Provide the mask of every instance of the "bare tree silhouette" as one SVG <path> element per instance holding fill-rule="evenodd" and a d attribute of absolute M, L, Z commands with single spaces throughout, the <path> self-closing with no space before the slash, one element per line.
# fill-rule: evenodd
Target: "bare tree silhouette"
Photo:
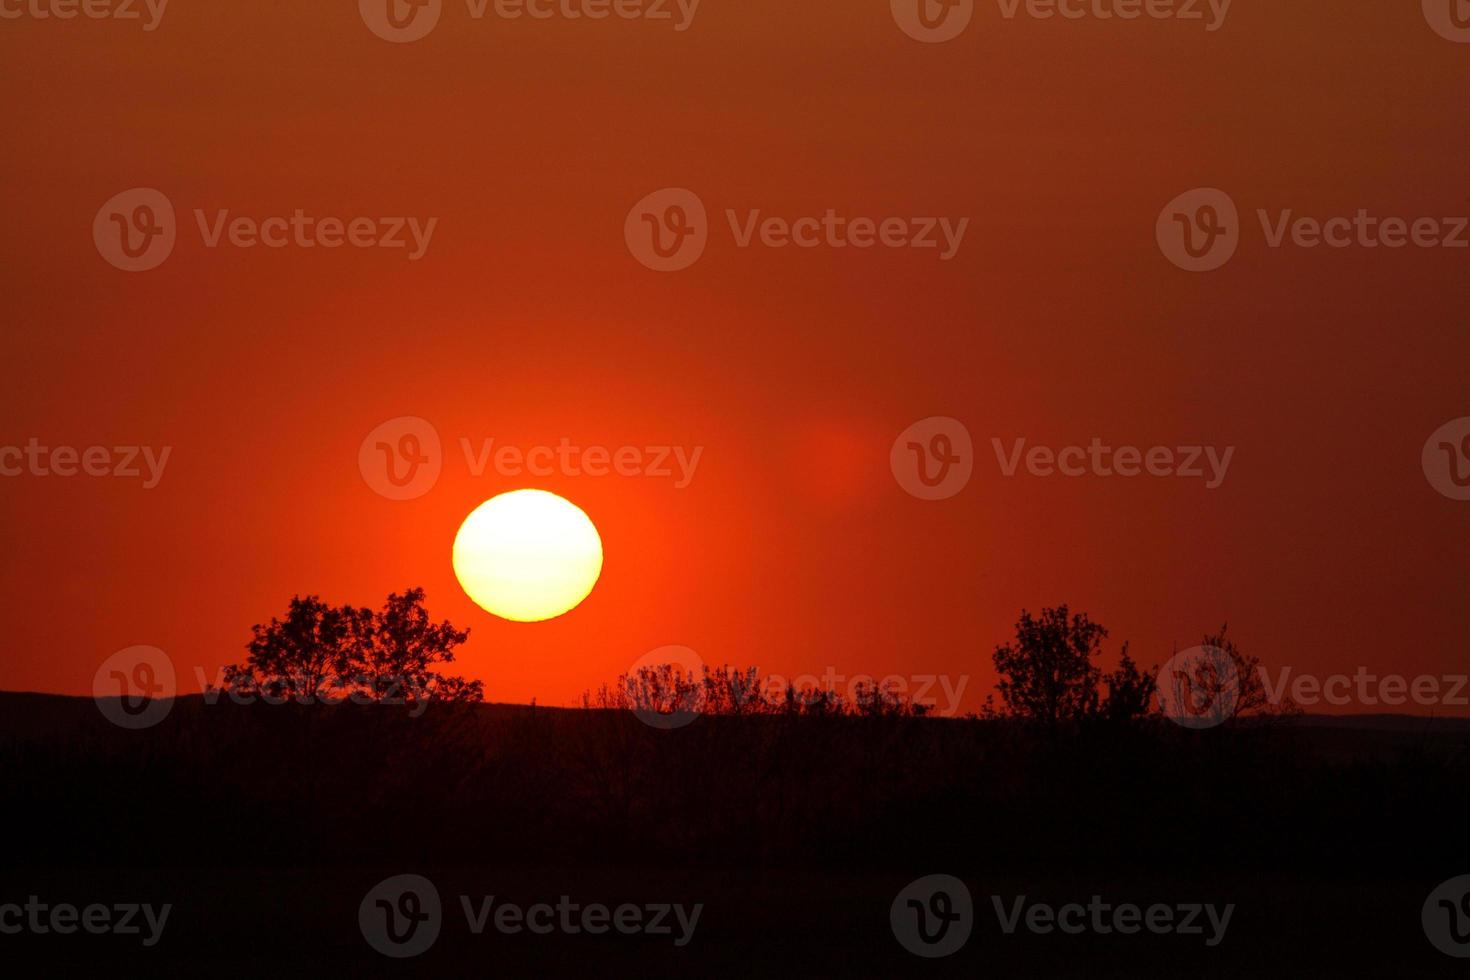
<path fill-rule="evenodd" d="M 1211 725 L 1230 723 L 1243 718 L 1274 719 L 1300 714 L 1300 708 L 1288 700 L 1273 704 L 1267 690 L 1260 658 L 1244 653 L 1228 633 L 1228 624 L 1223 624 L 1217 632 L 1205 635 L 1200 646 L 1201 653 L 1192 665 L 1194 670 L 1158 678 L 1158 685 L 1165 686 L 1172 705 L 1195 704 L 1209 717 Z"/>

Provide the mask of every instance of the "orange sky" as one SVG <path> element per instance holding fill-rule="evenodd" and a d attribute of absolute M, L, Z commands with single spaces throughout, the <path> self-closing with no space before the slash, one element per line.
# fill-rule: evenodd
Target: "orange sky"
<path fill-rule="evenodd" d="M 899 31 L 885 1 L 703 0 L 688 31 L 665 22 L 472 19 L 457 0 L 423 41 L 390 45 L 367 30 L 353 2 L 214 4 L 172 0 L 156 31 L 119 20 L 0 19 L 7 178 L 0 186 L 5 327 L 0 444 L 172 446 L 163 480 L 0 478 L 1 688 L 85 694 L 102 659 L 134 643 L 163 647 L 184 677 L 242 658 L 251 624 L 281 612 L 295 592 L 364 605 L 423 584 L 431 611 L 473 631 L 460 665 L 494 700 L 568 703 L 665 643 L 776 673 L 970 674 L 968 710 L 994 683 L 989 655 L 1022 608 L 1065 602 L 1090 612 L 1151 665 L 1228 619 L 1246 650 L 1300 672 L 1464 673 L 1470 666 L 1463 606 L 1469 505 L 1437 495 L 1420 469 L 1420 447 L 1439 425 L 1467 414 L 1469 249 L 1268 249 L 1254 213 L 1470 215 L 1470 49 L 1431 32 L 1417 3 L 1237 0 L 1220 31 L 1181 21 L 1009 20 L 989 1 L 957 40 L 922 45 Z M 458 522 L 486 497 L 527 484 L 561 493 L 589 512 L 605 539 L 606 569 L 590 600 L 563 619 L 531 626 L 495 621 L 459 591 L 449 561 Z M 736 247 L 724 211 L 780 215 L 969 217 L 964 245 L 949 262 L 926 250 Z M 1118 446 L 1236 446 L 1227 481 L 1001 476 L 990 439 L 1060 447 L 1097 438 Z M 438 218 L 431 245 L 418 262 L 390 249 L 205 248 L 192 213 Z M 631 477 L 473 478 L 458 439 L 503 443 L 703 447 L 693 482 Z M 1170 265 L 1154 240 L 1155 217 L 1174 195 L 1201 185 L 1227 189 L 1244 216 L 1240 252 L 1219 272 L 1191 275 Z M 925 503 L 903 492 L 889 470 L 889 446 L 910 423 L 936 414 L 962 419 L 976 442 L 975 478 L 955 498 Z M 686 272 L 655 273 L 629 255 L 622 226 L 635 201 L 665 186 L 695 190 L 713 223 L 708 251 Z M 102 202 L 131 187 L 157 187 L 179 212 L 177 249 L 157 270 L 125 274 L 99 256 L 90 229 Z M 377 424 L 400 415 L 429 419 L 446 444 L 442 479 L 417 501 L 384 500 L 359 475 L 357 447 Z"/>

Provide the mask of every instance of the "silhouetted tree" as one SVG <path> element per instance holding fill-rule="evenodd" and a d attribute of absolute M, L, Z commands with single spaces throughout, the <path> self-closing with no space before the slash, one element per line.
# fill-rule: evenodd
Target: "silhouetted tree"
<path fill-rule="evenodd" d="M 455 662 L 454 649 L 468 640 L 469 631 L 456 629 L 449 621 L 433 624 L 424 605 L 425 590 L 414 587 L 403 594 L 391 593 L 380 611 L 370 614 L 370 625 L 350 658 L 348 672 L 351 682 L 362 686 L 375 702 L 385 699 L 463 701 L 483 701 L 483 684 L 479 681 L 468 682 L 462 677 L 446 677 L 434 671 L 434 666 Z M 357 615 L 368 614 L 368 610 L 358 610 Z"/>
<path fill-rule="evenodd" d="M 273 617 L 268 625 L 257 624 L 252 627 L 253 637 L 247 646 L 249 657 L 246 665 L 232 664 L 226 668 L 224 678 L 227 686 L 268 697 L 313 700 L 336 687 L 370 628 L 370 614 L 347 607 L 332 607 L 314 595 L 292 597 L 284 620 Z"/>
<path fill-rule="evenodd" d="M 1156 671 L 1141 671 L 1128 653 L 1128 645 L 1124 643 L 1118 668 L 1103 675 L 1103 681 L 1107 688 L 1107 694 L 1100 707 L 1100 714 L 1104 719 L 1114 722 L 1130 722 L 1148 715 L 1157 686 Z"/>
<path fill-rule="evenodd" d="M 417 587 L 402 594 L 391 594 L 379 612 L 352 606 L 333 607 L 314 595 L 292 597 L 285 620 L 273 618 L 268 625 L 254 625 L 247 663 L 227 666 L 223 677 L 228 688 L 267 696 L 308 701 L 362 696 L 369 700 L 413 703 L 419 701 L 483 701 L 483 682 L 438 674 L 433 667 L 455 661 L 454 649 L 466 641 L 469 631 L 456 629 L 450 622 L 432 623 L 424 606 L 425 591 Z"/>
<path fill-rule="evenodd" d="M 1098 686 L 1102 672 L 1093 662 L 1108 631 L 1082 613 L 1070 614 L 1067 604 L 1054 608 L 1044 608 L 1038 618 L 1023 610 L 1016 624 L 1015 642 L 997 647 L 992 659 L 1000 678 L 996 687 L 1004 706 L 1003 713 L 1054 728 L 1063 723 L 1079 721 L 1098 713 Z"/>

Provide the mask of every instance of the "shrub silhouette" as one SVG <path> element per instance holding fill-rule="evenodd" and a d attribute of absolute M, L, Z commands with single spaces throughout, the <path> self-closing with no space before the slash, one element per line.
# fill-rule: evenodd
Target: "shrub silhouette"
<path fill-rule="evenodd" d="M 1228 624 L 1223 624 L 1217 632 L 1205 635 L 1201 643 L 1208 655 L 1202 658 L 1192 676 L 1158 677 L 1158 685 L 1168 684 L 1176 704 L 1187 698 L 1217 713 L 1216 724 L 1225 724 L 1248 718 L 1258 722 L 1281 720 L 1301 713 L 1299 708 L 1288 699 L 1278 703 L 1271 702 L 1265 683 L 1262 663 L 1258 657 L 1245 654 L 1228 634 Z M 1225 711 L 1229 712 L 1229 717 L 1217 717 Z"/>
<path fill-rule="evenodd" d="M 901 694 L 872 682 L 857 682 L 850 697 L 822 687 L 796 687 L 789 683 L 775 698 L 761 681 L 758 667 L 737 668 L 726 665 L 715 668 L 703 666 L 698 678 L 678 665 L 665 663 L 641 667 L 631 674 L 621 674 L 611 686 L 603 685 L 596 693 L 584 692 L 582 707 L 664 715 L 687 713 L 732 716 L 774 715 L 824 717 L 917 717 L 929 714 L 929 706 L 917 704 Z"/>
<path fill-rule="evenodd" d="M 1125 644 L 1121 653 L 1119 665 L 1116 669 L 1103 675 L 1102 679 L 1107 688 L 1107 693 L 1099 708 L 1100 715 L 1107 721 L 1118 723 L 1130 722 L 1147 716 L 1157 688 L 1157 670 L 1140 670 L 1131 657 Z"/>

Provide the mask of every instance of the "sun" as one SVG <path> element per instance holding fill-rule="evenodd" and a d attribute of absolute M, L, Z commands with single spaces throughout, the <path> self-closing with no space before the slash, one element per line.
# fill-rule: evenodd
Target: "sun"
<path fill-rule="evenodd" d="M 601 538 L 587 514 L 566 499 L 546 491 L 525 489 L 498 495 L 477 507 L 462 523 L 453 546 L 453 567 L 463 589 L 482 608 L 509 621 L 538 622 L 562 615 L 579 605 L 592 591 L 604 565 Z"/>

